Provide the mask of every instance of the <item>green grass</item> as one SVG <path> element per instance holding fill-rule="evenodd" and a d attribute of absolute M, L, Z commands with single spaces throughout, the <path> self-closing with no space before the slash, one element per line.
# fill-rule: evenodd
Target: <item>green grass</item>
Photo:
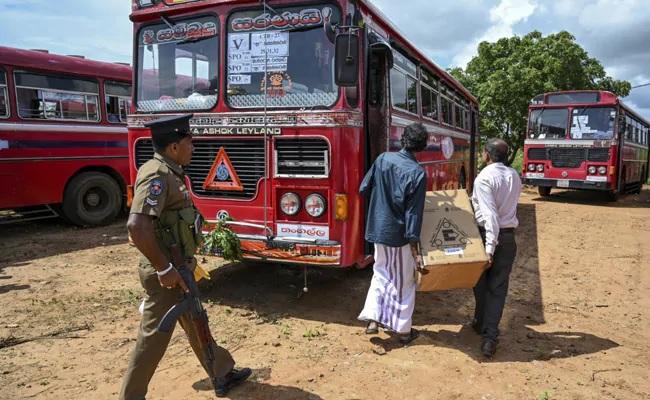
<path fill-rule="evenodd" d="M 517 172 L 521 172 L 522 170 L 523 156 L 523 150 L 519 149 L 511 165 L 511 167 L 517 171 Z"/>

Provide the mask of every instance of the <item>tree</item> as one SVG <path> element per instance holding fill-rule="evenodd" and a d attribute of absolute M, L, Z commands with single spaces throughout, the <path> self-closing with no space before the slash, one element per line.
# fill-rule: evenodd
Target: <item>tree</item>
<path fill-rule="evenodd" d="M 632 90 L 629 82 L 616 80 L 606 75 L 604 68 L 598 60 L 589 56 L 587 52 L 577 43 L 575 37 L 568 32 L 564 31 L 544 37 L 540 32 L 534 31 L 522 37 L 516 36 L 501 39 L 494 43 L 483 42 L 478 45 L 478 53 L 468 64 L 465 70 L 457 67 L 448 71 L 471 91 L 479 100 L 481 115 L 481 132 L 484 137 L 498 137 L 503 139 L 509 144 L 511 151 L 509 162 L 513 160 L 518 150 L 522 148 L 527 125 L 527 108 L 531 99 L 541 93 L 561 90 L 596 89 L 611 91 L 619 96 L 625 96 Z"/>

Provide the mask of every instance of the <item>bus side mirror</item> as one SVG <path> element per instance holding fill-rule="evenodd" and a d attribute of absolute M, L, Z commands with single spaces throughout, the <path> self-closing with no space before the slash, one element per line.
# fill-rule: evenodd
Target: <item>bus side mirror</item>
<path fill-rule="evenodd" d="M 359 68 L 359 39 L 358 35 L 347 32 L 336 35 L 335 46 L 335 83 L 340 87 L 352 87 L 357 86 L 358 82 Z"/>

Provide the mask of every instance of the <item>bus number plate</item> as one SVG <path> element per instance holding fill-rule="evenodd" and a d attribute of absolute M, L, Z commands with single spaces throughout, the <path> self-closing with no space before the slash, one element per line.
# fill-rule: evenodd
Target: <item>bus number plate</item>
<path fill-rule="evenodd" d="M 569 180 L 558 180 L 557 183 L 557 187 L 564 188 L 569 188 Z"/>

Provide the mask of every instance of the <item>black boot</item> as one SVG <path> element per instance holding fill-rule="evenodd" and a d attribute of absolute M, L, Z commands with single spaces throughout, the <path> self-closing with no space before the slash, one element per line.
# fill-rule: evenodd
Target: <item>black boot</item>
<path fill-rule="evenodd" d="M 485 338 L 483 338 L 481 345 L 481 352 L 486 358 L 491 359 L 494 355 L 496 351 L 497 347 L 497 341 L 493 339 Z"/>
<path fill-rule="evenodd" d="M 234 368 L 222 378 L 216 378 L 214 386 L 215 392 L 217 397 L 225 397 L 230 389 L 245 381 L 252 373 L 251 369 L 245 368 L 238 370 Z"/>

